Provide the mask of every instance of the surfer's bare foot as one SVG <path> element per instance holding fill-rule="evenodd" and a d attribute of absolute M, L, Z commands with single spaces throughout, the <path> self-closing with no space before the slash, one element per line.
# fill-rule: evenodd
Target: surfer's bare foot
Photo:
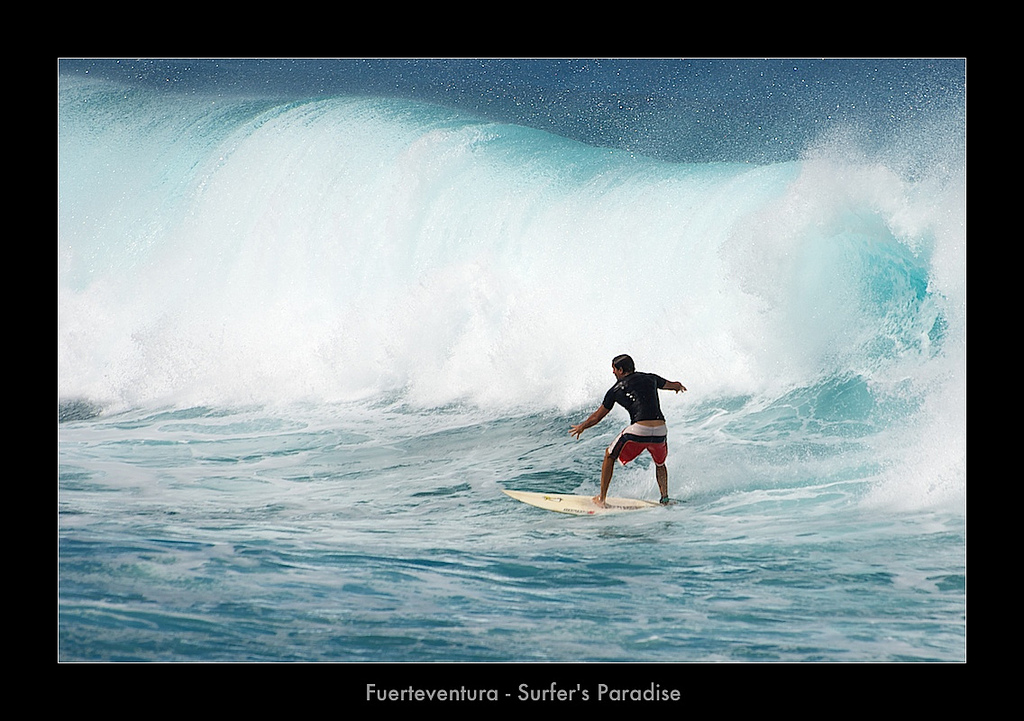
<path fill-rule="evenodd" d="M 607 507 L 607 505 L 605 501 L 600 498 L 600 496 L 594 496 L 592 500 L 597 505 L 602 508 Z"/>

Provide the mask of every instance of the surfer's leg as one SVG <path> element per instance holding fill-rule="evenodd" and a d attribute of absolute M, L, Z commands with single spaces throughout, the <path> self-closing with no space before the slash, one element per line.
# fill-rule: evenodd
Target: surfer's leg
<path fill-rule="evenodd" d="M 656 469 L 656 477 L 661 496 L 660 503 L 665 504 L 669 503 L 668 494 L 668 474 L 666 464 L 668 449 L 667 443 L 663 443 L 657 444 L 652 444 L 647 447 L 655 463 Z"/>
<path fill-rule="evenodd" d="M 656 477 L 661 496 L 661 503 L 668 503 L 668 475 L 666 466 L 662 465 L 656 465 Z"/>
<path fill-rule="evenodd" d="M 599 496 L 594 497 L 593 501 L 599 505 L 604 505 L 614 468 L 615 458 L 606 450 L 602 466 L 601 479 L 601 490 Z"/>

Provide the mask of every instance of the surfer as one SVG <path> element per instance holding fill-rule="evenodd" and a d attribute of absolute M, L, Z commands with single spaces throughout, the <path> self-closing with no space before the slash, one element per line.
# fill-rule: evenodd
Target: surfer
<path fill-rule="evenodd" d="M 630 414 L 630 423 L 606 450 L 602 466 L 600 495 L 593 498 L 597 505 L 604 507 L 616 459 L 625 465 L 647 450 L 655 461 L 657 481 L 661 495 L 660 503 L 668 504 L 668 475 L 665 463 L 667 456 L 667 428 L 658 397 L 658 390 L 687 391 L 678 381 L 669 381 L 655 374 L 637 372 L 632 357 L 620 354 L 612 360 L 612 371 L 618 381 L 607 392 L 601 405 L 583 422 L 571 427 L 570 434 L 578 439 L 584 430 L 598 424 L 618 402 Z"/>

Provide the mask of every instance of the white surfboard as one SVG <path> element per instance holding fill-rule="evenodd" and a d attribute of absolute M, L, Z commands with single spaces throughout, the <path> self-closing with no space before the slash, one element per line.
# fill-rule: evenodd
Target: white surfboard
<path fill-rule="evenodd" d="M 537 492 L 519 491 L 503 489 L 504 493 L 515 499 L 536 507 L 556 512 L 580 515 L 592 515 L 640 510 L 658 507 L 660 503 L 644 500 L 613 497 L 606 497 L 607 507 L 601 507 L 594 503 L 592 496 Z"/>

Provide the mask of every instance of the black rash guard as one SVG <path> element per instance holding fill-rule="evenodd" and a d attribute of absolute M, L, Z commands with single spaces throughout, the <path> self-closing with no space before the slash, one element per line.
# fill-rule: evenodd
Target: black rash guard
<path fill-rule="evenodd" d="M 658 396 L 658 390 L 665 387 L 667 380 L 655 374 L 637 372 L 633 372 L 618 382 L 607 392 L 603 401 L 603 406 L 610 411 L 616 402 L 623 406 L 629 412 L 631 424 L 640 421 L 664 421 Z"/>

